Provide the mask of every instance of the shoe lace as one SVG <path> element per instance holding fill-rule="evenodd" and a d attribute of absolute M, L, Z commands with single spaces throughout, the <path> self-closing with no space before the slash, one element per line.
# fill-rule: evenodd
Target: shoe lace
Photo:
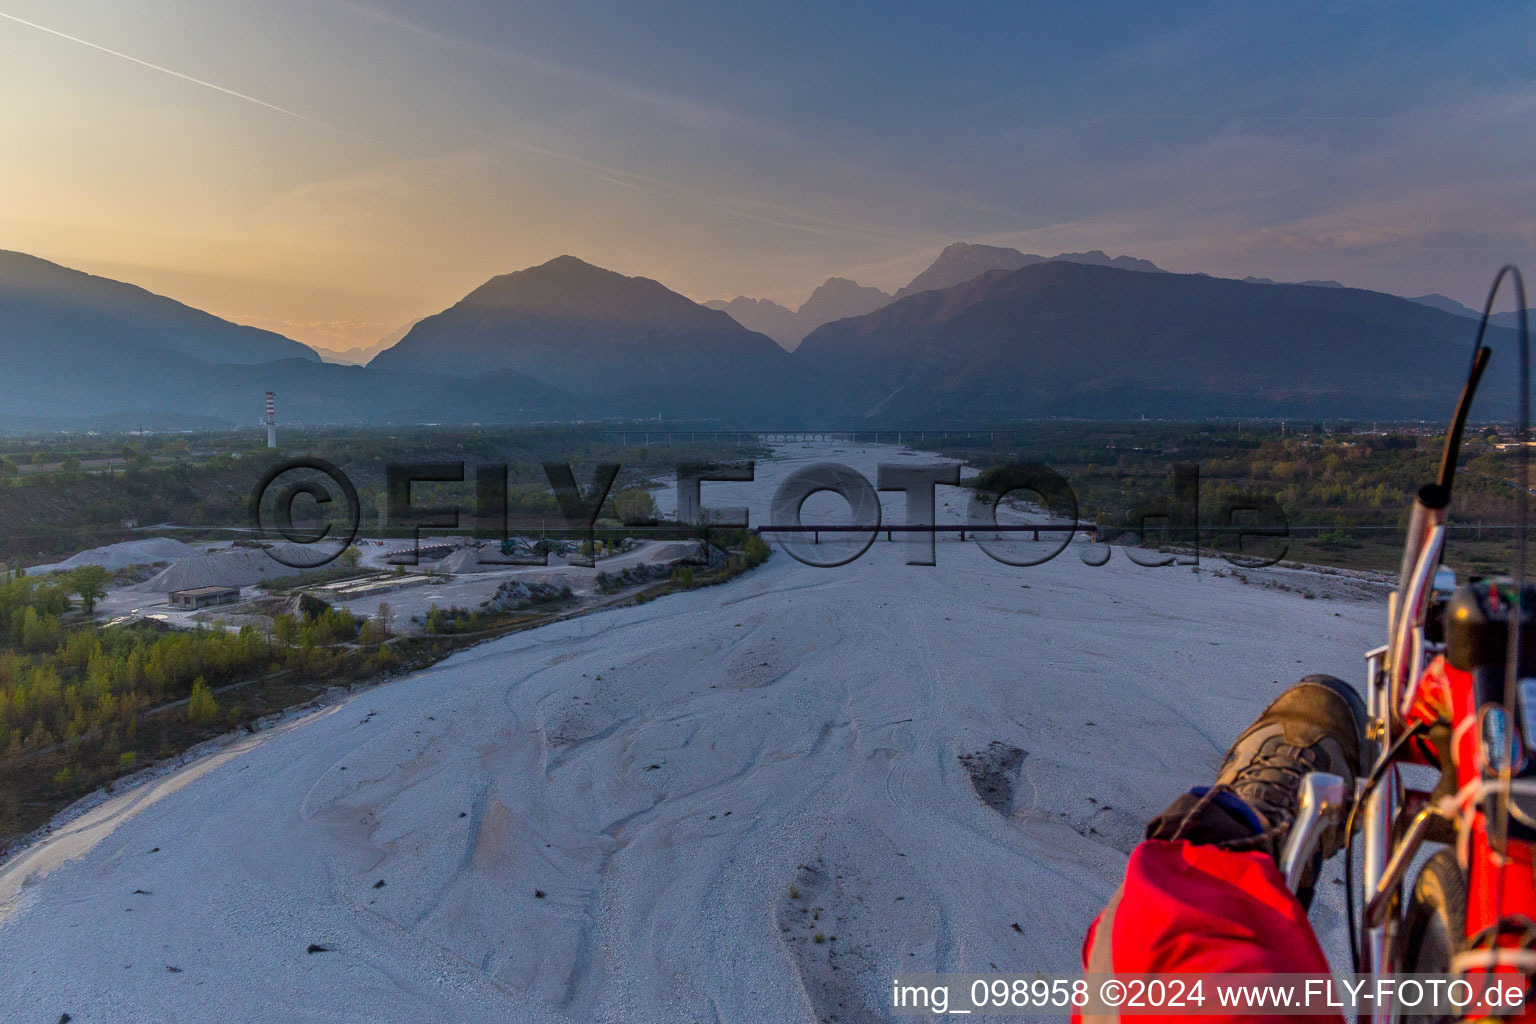
<path fill-rule="evenodd" d="M 1269 826 L 1251 837 L 1211 844 L 1236 851 L 1257 849 L 1275 855 L 1293 823 L 1296 797 L 1302 777 L 1313 770 L 1304 750 L 1286 746 L 1272 750 L 1259 752 L 1227 782 L 1211 786 L 1185 816 L 1176 829 L 1173 838 L 1178 838 L 1205 806 L 1223 792 L 1231 794 L 1257 811 Z"/>
<path fill-rule="evenodd" d="M 1289 828 L 1290 821 L 1286 820 L 1247 837 L 1206 844 L 1213 847 L 1235 851 L 1260 850 L 1277 857 L 1279 845 Z M 1185 830 L 1220 793 L 1227 793 L 1247 803 L 1248 798 L 1237 792 L 1231 784 L 1220 783 L 1209 787 L 1206 791 L 1186 813 L 1169 838 L 1175 840 L 1183 838 Z"/>
<path fill-rule="evenodd" d="M 1275 750 L 1261 752 L 1239 770 L 1228 785 L 1237 795 L 1263 814 L 1273 825 L 1283 827 L 1289 825 L 1295 814 L 1295 802 L 1302 778 L 1313 770 L 1303 750 L 1284 746 Z"/>

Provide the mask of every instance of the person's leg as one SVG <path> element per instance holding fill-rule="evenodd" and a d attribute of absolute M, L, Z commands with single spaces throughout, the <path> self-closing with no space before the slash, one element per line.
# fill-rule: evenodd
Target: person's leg
<path fill-rule="evenodd" d="M 1131 855 L 1122 886 L 1091 926 L 1083 947 L 1084 968 L 1090 973 L 1327 973 L 1330 969 L 1311 929 L 1303 903 L 1287 888 L 1276 862 L 1296 813 L 1301 778 L 1313 770 L 1342 775 L 1351 791 L 1359 766 L 1365 710 L 1353 688 L 1330 676 L 1309 676 L 1277 698 L 1231 746 L 1214 785 L 1181 795 L 1148 825 L 1147 838 Z M 1337 826 L 1324 837 L 1319 860 L 1337 851 L 1342 837 Z"/>

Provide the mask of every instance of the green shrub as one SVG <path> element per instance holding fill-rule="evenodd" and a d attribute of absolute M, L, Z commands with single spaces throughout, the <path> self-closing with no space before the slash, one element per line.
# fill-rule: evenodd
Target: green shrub
<path fill-rule="evenodd" d="M 201 723 L 213 720 L 217 715 L 217 706 L 216 701 L 210 689 L 202 677 L 198 677 L 194 682 L 188 701 L 187 710 L 187 718 L 194 723 Z"/>
<path fill-rule="evenodd" d="M 771 552 L 767 543 L 756 533 L 748 533 L 743 545 L 743 558 L 748 568 L 756 567 L 766 561 Z"/>

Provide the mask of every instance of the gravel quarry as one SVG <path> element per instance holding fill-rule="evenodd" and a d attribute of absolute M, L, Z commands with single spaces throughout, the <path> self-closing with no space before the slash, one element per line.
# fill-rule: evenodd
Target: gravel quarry
<path fill-rule="evenodd" d="M 151 565 L 163 562 L 172 562 L 200 556 L 204 553 L 197 548 L 170 538 L 154 537 L 103 546 L 82 551 L 58 563 L 33 566 L 27 570 L 30 575 L 67 571 L 85 565 L 98 565 L 113 571 L 135 565 Z"/>
<path fill-rule="evenodd" d="M 175 562 L 133 589 L 142 592 L 165 593 L 180 590 L 211 586 L 246 587 L 265 579 L 275 579 L 300 575 L 309 570 L 305 568 L 306 560 L 314 560 L 314 552 L 295 544 L 274 545 L 277 558 L 261 547 L 233 547 Z"/>
<path fill-rule="evenodd" d="M 1145 821 L 1178 792 L 1209 779 L 1228 743 L 1270 698 L 1306 672 L 1330 672 L 1356 682 L 1385 622 L 1385 597 L 1367 585 L 1297 568 L 1234 573 L 1223 561 L 1146 569 L 1117 551 L 1100 568 L 1085 564 L 1082 539 L 1042 566 L 1005 566 L 968 541 L 940 540 L 934 566 L 911 565 L 900 534 L 840 568 L 809 568 L 776 549 L 767 564 L 728 583 L 519 632 L 265 731 L 232 739 L 190 764 L 105 800 L 0 865 L 0 1001 L 8 1021 L 129 1021 L 628 1022 L 886 1020 L 891 976 L 903 972 L 1074 972 L 1085 926 L 1112 892 Z M 705 505 L 747 505 L 762 524 L 778 481 L 811 461 L 841 461 L 875 480 L 877 463 L 934 461 L 884 446 L 793 446 L 759 466 L 755 483 L 705 483 Z M 1327 945 L 1342 931 L 1342 889 L 1324 880 L 1312 916 Z M 820 494 L 806 503 L 805 521 L 838 522 L 843 502 Z M 963 491 L 939 487 L 940 518 L 959 515 Z M 882 493 L 885 517 L 903 520 L 903 495 Z"/>

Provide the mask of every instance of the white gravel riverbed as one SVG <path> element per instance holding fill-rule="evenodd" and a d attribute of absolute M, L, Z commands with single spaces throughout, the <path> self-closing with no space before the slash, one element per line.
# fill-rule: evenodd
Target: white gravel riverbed
<path fill-rule="evenodd" d="M 0 1002 L 6 1020 L 373 1022 L 885 1020 L 891 976 L 899 971 L 1074 971 L 1083 929 L 1111 891 L 1145 820 L 1184 787 L 1207 780 L 1230 739 L 1272 695 L 1306 671 L 1329 671 L 1355 682 L 1384 617 L 1384 601 L 1317 599 L 1187 567 L 1139 568 L 1118 551 L 1103 568 L 1085 566 L 1075 545 L 1046 566 L 1014 568 L 949 539 L 932 567 L 906 565 L 904 545 L 883 542 L 841 569 L 809 569 L 777 551 L 767 565 L 728 584 L 551 625 L 480 646 L 113 798 L 0 866 Z M 801 462 L 829 457 L 874 475 L 893 449 L 791 447 L 751 484 L 704 484 L 705 504 L 749 504 L 762 523 L 776 481 Z M 1338 887 L 1324 884 L 1315 917 L 1330 942 L 1339 930 Z M 901 495 L 890 494 L 886 513 L 900 520 Z"/>

